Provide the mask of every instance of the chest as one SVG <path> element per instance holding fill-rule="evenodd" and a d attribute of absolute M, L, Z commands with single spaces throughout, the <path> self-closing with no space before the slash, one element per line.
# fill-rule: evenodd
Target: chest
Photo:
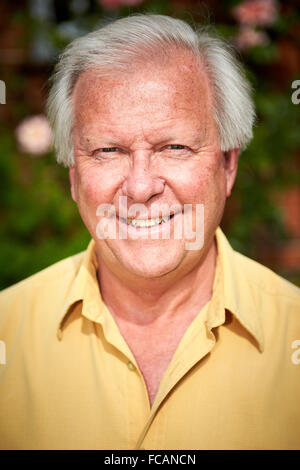
<path fill-rule="evenodd" d="M 123 335 L 128 345 L 134 356 L 140 371 L 143 376 L 147 390 L 150 403 L 152 405 L 159 388 L 162 379 L 176 351 L 184 332 L 182 329 L 175 329 L 168 332 L 156 331 L 152 331 L 142 335 L 141 333 L 124 331 Z"/>
<path fill-rule="evenodd" d="M 140 370 L 143 376 L 146 386 L 151 407 L 159 388 L 162 378 L 168 367 L 176 350 L 176 345 L 171 346 L 164 345 L 164 347 L 159 347 L 155 350 L 150 350 L 143 354 L 139 353 L 135 353 L 135 357 Z"/>

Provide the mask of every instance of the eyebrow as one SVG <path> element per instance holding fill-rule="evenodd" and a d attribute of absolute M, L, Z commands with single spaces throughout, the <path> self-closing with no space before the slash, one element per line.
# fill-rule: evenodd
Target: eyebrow
<path fill-rule="evenodd" d="M 197 144 L 202 142 L 206 135 L 206 124 L 193 131 L 189 128 L 187 132 L 183 132 L 182 127 L 180 125 L 176 128 L 170 129 L 171 125 L 160 126 L 155 132 L 152 131 L 154 135 L 154 140 L 147 140 L 148 143 L 153 146 L 165 144 L 169 142 L 178 143 L 187 139 L 188 139 L 190 143 Z M 85 147 L 90 146 L 97 147 L 106 146 L 119 147 L 121 146 L 130 147 L 131 144 L 122 142 L 123 137 L 120 139 L 120 133 L 112 126 L 107 126 L 102 132 L 92 136 L 93 135 L 87 137 L 88 125 L 85 129 L 81 129 L 78 135 L 80 145 Z M 147 132 L 143 132 L 146 141 Z M 125 136 L 124 140 L 128 137 L 125 132 Z"/>

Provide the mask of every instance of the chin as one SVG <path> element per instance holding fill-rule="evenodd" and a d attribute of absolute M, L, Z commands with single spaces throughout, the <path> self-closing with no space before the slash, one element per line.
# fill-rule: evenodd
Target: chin
<path fill-rule="evenodd" d="M 127 265 L 126 266 L 127 271 L 129 271 L 134 275 L 140 278 L 147 279 L 157 279 L 167 275 L 174 270 L 178 266 L 168 264 L 168 265 L 159 263 L 161 264 L 150 265 L 146 266 L 137 266 L 132 264 L 131 266 Z"/>
<path fill-rule="evenodd" d="M 120 263 L 124 267 L 126 271 L 130 272 L 135 275 L 142 278 L 152 278 L 152 279 L 164 276 L 171 272 L 179 266 L 184 258 L 185 254 L 182 244 L 177 241 L 169 246 L 169 244 L 162 243 L 161 245 L 151 246 L 148 244 L 136 247 L 132 246 L 131 249 L 120 249 L 115 251 L 115 255 Z"/>

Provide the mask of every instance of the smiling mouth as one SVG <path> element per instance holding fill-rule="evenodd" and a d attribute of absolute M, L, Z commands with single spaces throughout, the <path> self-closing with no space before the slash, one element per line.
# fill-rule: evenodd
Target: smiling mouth
<path fill-rule="evenodd" d="M 128 219 L 120 217 L 119 216 L 120 220 L 130 226 L 137 228 L 146 228 L 161 225 L 168 222 L 173 218 L 175 214 L 171 214 L 170 216 L 159 217 L 155 218 L 145 219 Z"/>

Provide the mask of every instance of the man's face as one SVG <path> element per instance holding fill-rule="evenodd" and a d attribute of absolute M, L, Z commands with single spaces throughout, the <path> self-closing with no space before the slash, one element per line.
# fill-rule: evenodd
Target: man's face
<path fill-rule="evenodd" d="M 226 198 L 229 194 L 235 178 L 238 151 L 230 151 L 225 155 L 221 152 L 217 130 L 212 114 L 212 98 L 209 83 L 205 72 L 189 54 L 178 54 L 168 65 L 149 65 L 134 72 L 102 79 L 94 68 L 81 74 L 74 91 L 73 100 L 75 121 L 73 134 L 75 166 L 70 169 L 72 197 L 77 202 L 81 217 L 95 241 L 99 260 L 116 274 L 124 278 L 153 278 L 187 272 L 195 267 L 212 247 L 214 233 L 221 220 Z M 186 238 L 174 239 L 175 222 L 183 219 L 184 204 L 188 205 L 195 229 L 197 205 L 204 204 L 204 246 L 195 250 L 187 249 Z M 102 204 L 110 204 L 115 210 L 117 227 L 126 231 L 126 238 L 98 239 L 97 225 L 102 220 L 97 209 Z M 167 215 L 167 207 L 173 208 L 171 219 L 151 227 L 136 227 L 129 212 L 131 207 L 136 203 L 143 204 L 143 210 L 137 213 L 136 219 L 150 219 L 153 206 L 163 209 L 161 215 Z M 124 201 L 127 197 L 127 208 L 120 204 L 120 200 Z M 171 235 L 163 240 L 166 229 Z"/>

